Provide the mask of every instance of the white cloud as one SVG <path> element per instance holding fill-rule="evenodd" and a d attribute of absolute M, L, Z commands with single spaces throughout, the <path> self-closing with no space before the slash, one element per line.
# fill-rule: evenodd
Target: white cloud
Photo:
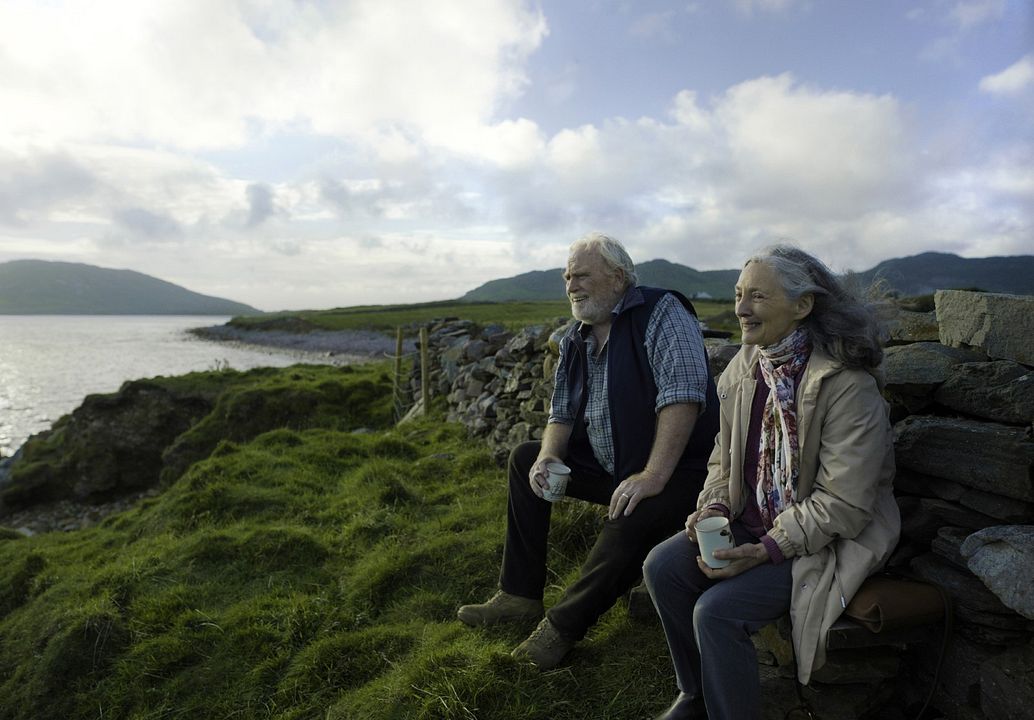
<path fill-rule="evenodd" d="M 745 15 L 752 15 L 755 11 L 775 13 L 784 11 L 797 4 L 801 4 L 801 0 L 732 0 L 739 12 Z"/>
<path fill-rule="evenodd" d="M 1029 54 L 999 73 L 982 78 L 979 84 L 980 90 L 987 93 L 1005 95 L 1016 95 L 1034 86 L 1034 54 Z"/>
<path fill-rule="evenodd" d="M 367 135 L 388 153 L 406 152 L 399 133 L 411 132 L 435 144 L 461 148 L 466 134 L 490 122 L 501 104 L 524 87 L 523 59 L 539 45 L 547 30 L 541 14 L 511 0 L 390 3 L 368 0 L 323 4 L 297 3 L 285 4 L 246 0 L 212 3 L 201 0 L 155 0 L 142 3 L 96 0 L 43 5 L 30 0 L 13 0 L 0 5 L 0 34 L 6 51 L 0 56 L 0 108 L 0 135 L 65 140 L 106 137 L 115 142 L 158 142 L 184 148 L 243 146 L 253 134 L 297 126 L 325 134 Z"/>
<path fill-rule="evenodd" d="M 950 6 L 948 17 L 961 29 L 966 30 L 986 22 L 1001 18 L 1005 10 L 1005 0 L 962 0 Z"/>
<path fill-rule="evenodd" d="M 834 91 L 824 92 L 796 85 L 789 75 L 745 82 L 728 91 L 715 113 L 727 139 L 738 202 L 748 206 L 779 207 L 785 212 L 803 212 L 812 217 L 854 215 L 904 199 L 911 155 L 907 122 L 897 102 L 891 97 Z"/>
<path fill-rule="evenodd" d="M 991 154 L 978 147 L 965 121 L 951 123 L 956 135 L 912 125 L 913 105 L 898 96 L 801 83 L 791 75 L 763 75 L 711 90 L 682 77 L 665 114 L 600 117 L 578 91 L 591 89 L 593 78 L 579 72 L 597 67 L 583 47 L 559 61 L 536 95 L 555 111 L 577 102 L 579 123 L 554 132 L 510 109 L 525 87 L 527 59 L 549 35 L 544 18 L 530 0 L 387 2 L 380 0 L 274 3 L 263 0 L 44 3 L 6 0 L 0 12 L 0 258 L 49 257 L 131 268 L 269 309 L 452 298 L 491 278 L 562 265 L 570 240 L 593 228 L 622 237 L 638 261 L 664 257 L 703 269 L 734 266 L 747 252 L 783 236 L 793 238 L 839 267 L 863 268 L 921 246 L 972 254 L 974 248 L 1029 253 L 1034 195 L 1029 143 Z M 995 4 L 937 4 L 924 13 L 945 29 L 952 11 L 954 36 L 994 18 Z M 1030 56 L 980 82 L 987 93 L 1018 93 L 1032 85 Z M 739 0 L 742 13 L 775 13 L 812 5 L 796 0 Z M 665 18 L 645 16 L 633 30 L 656 38 Z M 620 40 L 636 46 L 618 20 Z"/>
<path fill-rule="evenodd" d="M 702 269 L 727 268 L 756 248 L 784 238 L 797 242 L 841 269 L 864 270 L 885 259 L 932 248 L 971 255 L 974 247 L 1001 254 L 1030 253 L 1034 178 L 1028 170 L 1029 148 L 1017 147 L 974 170 L 961 155 L 951 162 L 922 155 L 921 129 L 913 126 L 909 110 L 892 96 L 814 88 L 784 75 L 744 81 L 703 104 L 688 90 L 674 97 L 669 123 L 646 118 L 634 122 L 619 120 L 563 131 L 549 140 L 546 157 L 533 176 L 515 177 L 508 189 L 510 227 L 520 230 L 521 243 L 535 242 L 546 248 L 550 236 L 571 238 L 588 228 L 601 227 L 623 239 L 637 261 L 663 257 Z"/>
<path fill-rule="evenodd" d="M 506 175 L 507 221 L 525 243 L 559 234 L 571 237 L 589 227 L 602 226 L 634 244 L 636 236 L 650 239 L 642 244 L 654 248 L 651 257 L 665 251 L 675 251 L 691 237 L 712 248 L 707 266 L 726 266 L 737 248 L 753 248 L 759 239 L 789 234 L 813 236 L 817 227 L 824 227 L 840 241 L 851 226 L 879 211 L 899 212 L 919 198 L 909 187 L 915 176 L 914 138 L 906 111 L 892 97 L 822 90 L 802 85 L 787 75 L 741 82 L 702 106 L 691 91 L 683 91 L 674 98 L 669 123 L 647 118 L 631 121 L 621 119 L 561 131 L 549 140 L 543 157 L 535 160 L 535 171 Z"/>
<path fill-rule="evenodd" d="M 637 17 L 629 27 L 629 33 L 634 37 L 644 40 L 658 40 L 664 42 L 674 42 L 677 38 L 673 28 L 673 21 L 678 13 L 674 10 L 649 13 Z"/>

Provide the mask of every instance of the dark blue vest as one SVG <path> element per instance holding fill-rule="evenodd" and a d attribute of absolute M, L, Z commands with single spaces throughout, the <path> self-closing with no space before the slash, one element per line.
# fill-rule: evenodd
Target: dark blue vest
<path fill-rule="evenodd" d="M 615 483 L 645 468 L 653 443 L 656 426 L 655 406 L 657 390 L 645 347 L 645 335 L 650 316 L 657 302 L 666 294 L 673 294 L 695 318 L 697 313 L 691 302 L 679 292 L 649 287 L 638 287 L 627 292 L 620 313 L 614 318 L 609 335 L 607 353 L 608 397 L 615 450 Z M 573 450 L 588 447 L 588 436 L 585 429 L 584 414 L 587 403 L 585 387 L 588 371 L 585 338 L 591 327 L 575 325 L 562 339 L 565 361 L 564 371 L 570 391 L 570 415 L 576 418 L 570 441 Z M 690 470 L 705 471 L 719 426 L 719 404 L 714 381 L 708 372 L 705 411 L 698 416 L 694 429 L 674 474 Z M 636 289 L 641 295 L 641 300 L 631 295 Z"/>

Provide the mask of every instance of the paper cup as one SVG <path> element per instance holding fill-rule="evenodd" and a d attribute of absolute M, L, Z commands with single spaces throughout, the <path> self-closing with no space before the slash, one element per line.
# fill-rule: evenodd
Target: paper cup
<path fill-rule="evenodd" d="M 548 463 L 546 466 L 547 474 L 547 480 L 549 487 L 543 490 L 543 498 L 550 502 L 556 502 L 560 500 L 564 497 L 568 480 L 571 472 L 570 468 L 563 464 L 559 463 Z"/>
<path fill-rule="evenodd" d="M 694 529 L 702 558 L 709 567 L 716 569 L 725 567 L 730 564 L 730 560 L 721 560 L 714 558 L 713 551 L 720 549 L 731 549 L 735 544 L 728 519 L 720 516 L 711 516 L 697 522 Z"/>

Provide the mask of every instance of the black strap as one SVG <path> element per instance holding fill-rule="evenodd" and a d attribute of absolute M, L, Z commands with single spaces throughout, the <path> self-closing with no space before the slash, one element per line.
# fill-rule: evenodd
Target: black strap
<path fill-rule="evenodd" d="M 940 593 L 944 606 L 944 613 L 943 622 L 944 626 L 942 642 L 937 661 L 931 686 L 925 701 L 917 716 L 917 720 L 921 720 L 930 705 L 937 690 L 953 631 L 953 607 L 948 593 L 940 584 L 930 582 Z"/>
<path fill-rule="evenodd" d="M 794 678 L 793 676 L 795 692 L 798 700 L 798 706 L 788 709 L 784 715 L 784 720 L 819 720 L 808 701 L 804 696 L 803 687 L 799 680 L 798 666 L 797 662 L 796 653 L 791 631 L 790 645 L 791 655 L 791 662 L 793 666 Z"/>

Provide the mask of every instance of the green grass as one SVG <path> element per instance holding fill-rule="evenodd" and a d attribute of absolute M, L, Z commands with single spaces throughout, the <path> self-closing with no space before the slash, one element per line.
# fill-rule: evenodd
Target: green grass
<path fill-rule="evenodd" d="M 459 317 L 485 325 L 499 323 L 510 329 L 518 329 L 528 325 L 549 322 L 558 317 L 569 316 L 569 304 L 563 301 L 492 303 L 458 303 L 454 301 L 446 301 L 408 305 L 360 306 L 327 310 L 311 310 L 236 317 L 229 324 L 243 328 L 270 329 L 370 330 L 393 333 L 398 326 L 406 328 L 415 323 L 424 323 L 436 318 Z"/>
<path fill-rule="evenodd" d="M 60 419 L 49 433 L 31 438 L 22 449 L 23 458 L 12 470 L 10 483 L 0 493 L 0 501 L 12 507 L 70 496 L 86 475 L 118 478 L 124 492 L 134 483 L 147 487 L 160 477 L 165 484 L 175 481 L 192 464 L 211 455 L 220 444 L 246 441 L 266 431 L 280 428 L 301 429 L 317 427 L 345 430 L 386 425 L 392 419 L 391 382 L 387 365 L 331 367 L 299 364 L 288 369 L 260 368 L 245 372 L 227 371 L 193 373 L 178 377 L 163 377 L 127 382 L 116 394 L 90 397 L 76 412 Z"/>
<path fill-rule="evenodd" d="M 425 323 L 433 319 L 455 317 L 471 320 L 482 325 L 501 324 L 512 331 L 529 325 L 550 323 L 557 318 L 570 316 L 570 305 L 565 301 L 519 302 L 491 303 L 461 303 L 453 301 L 407 305 L 360 306 L 327 310 L 311 310 L 238 317 L 231 319 L 230 324 L 237 327 L 254 329 L 319 330 L 370 330 L 393 333 L 397 327 L 409 328 L 415 323 Z M 693 303 L 702 320 L 722 316 L 717 322 L 708 324 L 715 329 L 739 331 L 734 316 L 728 315 L 733 307 L 731 302 L 699 300 Z"/>
<path fill-rule="evenodd" d="M 505 481 L 488 448 L 469 439 L 461 426 L 445 423 L 439 406 L 425 419 L 393 429 L 375 412 L 363 418 L 364 430 L 329 413 L 314 413 L 309 422 L 234 434 L 247 416 L 230 413 L 226 403 L 192 429 L 207 450 L 158 496 L 86 530 L 24 538 L 0 531 L 0 720 L 53 718 L 196 719 L 212 718 L 550 720 L 645 717 L 657 712 L 669 701 L 675 685 L 660 627 L 630 619 L 621 604 L 606 615 L 560 669 L 542 674 L 513 660 L 508 653 L 532 628 L 519 624 L 472 631 L 454 620 L 457 605 L 485 598 L 495 588 L 505 520 Z M 547 604 L 573 576 L 600 521 L 601 510 L 573 501 L 555 509 Z M 320 390 L 319 372 L 288 368 L 263 375 L 261 385 L 272 395 Z M 359 397 L 383 369 L 375 366 L 334 378 L 343 390 L 323 384 L 328 396 Z M 376 409 L 383 398 L 375 392 L 365 400 Z"/>

